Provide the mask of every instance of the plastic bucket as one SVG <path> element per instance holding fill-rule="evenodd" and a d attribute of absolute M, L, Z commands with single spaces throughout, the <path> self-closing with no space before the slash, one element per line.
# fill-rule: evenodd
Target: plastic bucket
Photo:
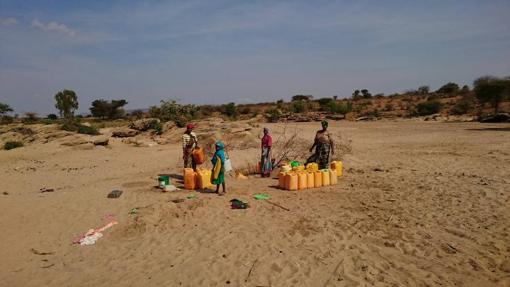
<path fill-rule="evenodd" d="M 159 176 L 158 177 L 158 182 L 159 186 L 163 188 L 168 185 L 170 184 L 170 179 L 168 175 L 161 175 Z"/>

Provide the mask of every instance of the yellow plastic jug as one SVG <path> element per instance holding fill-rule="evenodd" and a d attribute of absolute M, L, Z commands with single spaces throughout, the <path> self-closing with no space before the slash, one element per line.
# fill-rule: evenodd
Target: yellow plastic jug
<path fill-rule="evenodd" d="M 322 187 L 322 173 L 319 171 L 315 171 L 314 174 L 314 187 Z"/>
<path fill-rule="evenodd" d="M 184 185 L 185 189 L 192 190 L 196 189 L 195 188 L 195 173 L 193 169 L 191 168 L 185 168 L 183 174 L 184 172 L 183 178 L 184 176 Z"/>
<path fill-rule="evenodd" d="M 297 190 L 298 188 L 298 178 L 297 174 L 293 173 L 287 173 L 285 177 L 285 189 L 288 190 Z"/>
<path fill-rule="evenodd" d="M 281 171 L 287 173 L 291 171 L 293 169 L 289 166 L 291 165 L 284 165 L 281 167 Z"/>
<path fill-rule="evenodd" d="M 282 172 L 281 171 L 278 175 L 279 183 L 278 185 L 280 189 L 285 189 L 285 179 L 286 173 Z"/>
<path fill-rule="evenodd" d="M 332 161 L 330 165 L 331 169 L 335 171 L 337 175 L 338 176 L 342 176 L 342 171 L 343 165 L 341 161 Z"/>
<path fill-rule="evenodd" d="M 298 189 L 300 190 L 308 188 L 307 179 L 307 174 L 305 172 L 302 172 L 298 173 Z"/>
<path fill-rule="evenodd" d="M 297 166 L 292 168 L 292 170 L 297 172 L 301 172 L 305 170 L 305 167 L 303 165 L 299 165 Z"/>
<path fill-rule="evenodd" d="M 310 163 L 306 165 L 306 169 L 309 171 L 313 171 L 312 172 L 318 171 L 318 164 L 316 163 Z"/>
<path fill-rule="evenodd" d="M 196 178 L 196 187 L 199 189 L 204 189 L 212 186 L 211 181 L 211 175 L 212 173 L 210 169 L 200 169 L 197 171 Z"/>
<path fill-rule="evenodd" d="M 307 179 L 307 188 L 313 188 L 315 187 L 314 172 L 312 172 L 308 171 L 307 173 L 306 171 Z"/>
<path fill-rule="evenodd" d="M 322 185 L 325 186 L 329 186 L 330 184 L 330 174 L 329 169 L 324 169 L 320 171 L 322 174 Z"/>
<path fill-rule="evenodd" d="M 336 171 L 331 169 L 329 170 L 330 180 L 330 184 L 332 185 L 336 185 L 338 181 L 338 177 Z"/>

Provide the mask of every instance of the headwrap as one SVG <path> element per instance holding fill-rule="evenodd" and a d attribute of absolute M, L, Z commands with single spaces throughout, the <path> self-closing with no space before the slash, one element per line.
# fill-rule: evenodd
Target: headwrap
<path fill-rule="evenodd" d="M 269 133 L 269 129 L 265 127 L 263 129 L 264 134 L 265 133 Z"/>
<path fill-rule="evenodd" d="M 218 150 L 223 150 L 224 146 L 224 145 L 221 141 L 217 141 L 215 145 L 217 151 Z"/>
<path fill-rule="evenodd" d="M 186 127 L 189 131 L 190 130 L 194 128 L 193 124 L 189 123 L 189 125 L 188 123 Z"/>
<path fill-rule="evenodd" d="M 322 122 L 321 120 L 321 125 L 324 127 L 328 127 L 329 123 L 325 120 L 323 120 Z"/>

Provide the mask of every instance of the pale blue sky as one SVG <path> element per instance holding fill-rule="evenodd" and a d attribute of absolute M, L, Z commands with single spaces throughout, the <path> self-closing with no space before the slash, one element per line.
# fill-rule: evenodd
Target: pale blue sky
<path fill-rule="evenodd" d="M 13 1 L 0 0 L 0 102 L 8 103 L 19 113 L 35 111 L 43 115 L 54 111 L 53 94 L 64 88 L 76 90 L 79 98 L 81 112 L 87 112 L 93 99 L 128 99 L 128 109 L 149 107 L 164 99 L 180 99 L 185 103 L 205 104 L 259 102 L 287 99 L 296 94 L 311 94 L 317 97 L 337 95 L 347 98 L 356 88 L 366 88 L 373 92 L 393 93 L 428 85 L 434 89 L 449 81 L 470 85 L 475 78 L 487 74 L 505 76 L 510 74 L 510 1 L 471 1 L 467 0 L 417 1 L 217 1 L 213 0 L 165 1 L 47 1 L 43 0 Z"/>

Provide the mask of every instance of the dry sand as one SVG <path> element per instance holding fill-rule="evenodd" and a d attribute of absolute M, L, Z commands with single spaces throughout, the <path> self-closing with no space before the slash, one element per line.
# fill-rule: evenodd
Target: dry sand
<path fill-rule="evenodd" d="M 275 189 L 276 180 L 255 178 L 244 180 L 227 179 L 228 195 L 223 197 L 207 193 L 195 193 L 197 198 L 174 204 L 171 199 L 184 199 L 192 192 L 184 191 L 163 193 L 154 188 L 158 173 L 171 173 L 177 178 L 181 174 L 179 144 L 172 144 L 149 147 L 136 147 L 111 139 L 109 148 L 97 147 L 83 150 L 63 146 L 57 141 L 0 152 L 0 268 L 0 286 L 510 286 L 510 126 L 470 123 L 385 122 L 333 122 L 330 129 L 352 141 L 353 152 L 345 158 L 345 174 L 337 186 L 311 190 L 292 192 Z M 93 246 L 71 245 L 74 236 L 107 223 L 110 214 L 120 223 L 104 232 L 104 236 Z M 257 159 L 258 150 L 250 149 L 231 152 L 234 166 L 248 158 Z M 303 138 L 311 139 L 317 123 L 295 124 Z M 270 204 L 253 200 L 255 193 L 268 193 L 273 201 L 291 210 L 286 211 Z M 246 210 L 230 210 L 228 201 L 233 198 L 249 201 L 251 207 Z M 114 189 L 125 191 L 119 199 L 107 199 L 107 194 Z M 55 192 L 39 193 L 42 187 L 53 188 Z M 138 214 L 128 214 L 136 206 Z M 278 125 L 269 125 L 277 133 Z"/>

